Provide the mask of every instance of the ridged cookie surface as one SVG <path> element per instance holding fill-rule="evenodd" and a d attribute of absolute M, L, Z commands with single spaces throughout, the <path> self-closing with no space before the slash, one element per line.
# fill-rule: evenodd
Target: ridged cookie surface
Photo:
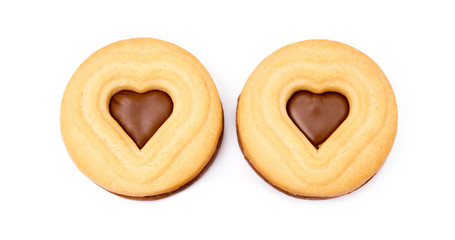
<path fill-rule="evenodd" d="M 217 90 L 208 72 L 196 58 L 183 49 L 173 44 L 152 38 L 137 38 L 117 42 L 104 47 L 89 57 L 76 71 L 67 85 L 62 102 L 61 111 L 61 132 L 69 154 L 80 170 L 93 181 L 103 188 L 117 194 L 132 197 L 146 197 L 161 196 L 175 191 L 196 177 L 209 162 L 216 150 L 223 128 L 223 113 Z M 143 93 L 154 90 L 165 92 L 172 99 L 173 107 L 171 114 L 141 149 L 137 145 L 113 117 L 108 109 L 112 96 L 121 91 Z"/>
<path fill-rule="evenodd" d="M 393 91 L 386 77 L 379 67 L 368 56 L 349 46 L 341 43 L 327 40 L 308 40 L 283 47 L 264 59 L 249 77 L 239 98 L 237 114 L 237 126 L 239 142 L 246 158 L 254 169 L 268 182 L 275 187 L 291 195 L 312 198 L 322 198 L 335 197 L 351 192 L 364 184 L 380 169 L 390 152 L 397 129 L 397 108 Z M 349 113 L 339 127 L 317 148 L 313 145 L 291 119 L 286 108 L 288 101 L 295 92 L 306 91 L 316 94 L 334 92 L 345 96 L 349 104 Z"/>

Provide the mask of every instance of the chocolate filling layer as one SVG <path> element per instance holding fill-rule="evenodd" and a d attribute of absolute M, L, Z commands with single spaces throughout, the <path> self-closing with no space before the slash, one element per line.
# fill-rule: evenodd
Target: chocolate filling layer
<path fill-rule="evenodd" d="M 334 131 L 338 128 L 348 115 L 349 111 L 349 104 L 345 96 L 334 92 L 328 92 L 321 94 L 315 94 L 308 91 L 298 91 L 287 101 L 287 113 L 295 124 L 317 150 L 320 146 L 320 145 L 326 141 Z"/>
<path fill-rule="evenodd" d="M 112 116 L 137 145 L 140 150 L 155 133 L 159 128 L 168 118 L 171 114 L 173 109 L 173 103 L 169 95 L 162 91 L 154 90 L 143 93 L 139 93 L 127 90 L 123 90 L 112 96 L 109 106 L 110 113 Z"/>

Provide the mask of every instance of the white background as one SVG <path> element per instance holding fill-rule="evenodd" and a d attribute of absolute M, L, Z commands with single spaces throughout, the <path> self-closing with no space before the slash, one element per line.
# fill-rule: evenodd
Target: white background
<path fill-rule="evenodd" d="M 105 1 L 1 1 L 0 6 L 0 129 L 0 239 L 259 239 L 320 239 L 393 239 L 455 239 L 455 184 L 454 129 L 455 9 L 448 1 L 378 1 L 374 3 L 346 1 L 298 1 L 294 3 L 282 1 L 203 1 L 163 1 L 125 2 Z M 225 134 L 219 154 L 213 164 L 199 180 L 182 192 L 158 201 L 137 201 L 120 198 L 101 189 L 80 173 L 68 155 L 60 135 L 59 122 L 60 103 L 66 84 L 77 67 L 93 52 L 109 43 L 133 37 L 153 37 L 175 43 L 195 55 L 209 71 L 219 91 L 225 112 Z M 235 116 L 236 100 L 248 76 L 262 59 L 282 46 L 298 41 L 316 38 L 332 39 L 346 43 L 364 52 L 377 62 L 391 82 L 398 102 L 399 123 L 396 141 L 385 165 L 368 184 L 351 194 L 330 200 L 302 200 L 285 195 L 266 184 L 249 166 L 238 148 L 235 131 Z"/>

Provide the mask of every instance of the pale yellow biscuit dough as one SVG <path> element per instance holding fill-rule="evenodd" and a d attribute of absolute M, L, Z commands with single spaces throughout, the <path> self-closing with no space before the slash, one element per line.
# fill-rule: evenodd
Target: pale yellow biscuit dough
<path fill-rule="evenodd" d="M 360 187 L 378 171 L 386 159 L 392 147 L 397 129 L 397 107 L 393 91 L 387 78 L 377 64 L 362 52 L 342 43 L 326 40 L 308 40 L 283 47 L 270 55 L 259 64 L 247 81 L 239 98 L 237 114 L 237 126 L 239 142 L 246 158 L 254 169 L 268 182 L 275 187 L 293 196 L 313 198 L 329 198 L 349 193 Z M 294 93 L 301 90 L 305 90 L 318 94 L 326 92 L 338 92 L 345 96 L 349 103 L 349 114 L 345 120 L 317 150 L 291 120 L 286 109 L 287 102 Z"/>
<path fill-rule="evenodd" d="M 217 90 L 208 72 L 196 58 L 182 48 L 167 42 L 150 38 L 136 38 L 113 43 L 97 51 L 81 64 L 70 80 L 64 94 L 61 107 L 61 133 L 68 152 L 79 169 L 96 184 L 107 190 L 120 195 L 131 197 L 144 197 L 163 196 L 177 190 L 198 176 L 211 159 L 217 148 L 223 130 L 223 113 Z M 165 91 L 172 98 L 173 110 L 171 115 L 151 138 L 141 150 L 114 119 L 109 113 L 109 103 L 112 96 L 122 90 L 129 90 L 141 93 L 153 90 Z"/>

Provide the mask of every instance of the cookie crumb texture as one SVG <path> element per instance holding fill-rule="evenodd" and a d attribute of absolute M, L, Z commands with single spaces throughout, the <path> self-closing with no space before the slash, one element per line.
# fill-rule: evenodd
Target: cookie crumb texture
<path fill-rule="evenodd" d="M 79 169 L 96 184 L 113 193 L 134 198 L 141 197 L 165 196 L 177 190 L 197 177 L 208 163 L 215 152 L 222 133 L 223 123 L 222 107 L 217 90 L 208 72 L 196 58 L 182 48 L 167 42 L 150 38 L 137 38 L 117 42 L 100 49 L 83 62 L 69 81 L 62 100 L 60 122 L 62 136 L 69 154 Z M 138 145 L 127 133 L 109 111 L 109 105 L 113 96 L 122 91 L 129 91 L 137 93 L 144 93 L 155 90 L 162 91 L 172 99 L 172 112 L 146 143 Z"/>
<path fill-rule="evenodd" d="M 286 46 L 273 53 L 261 62 L 248 79 L 239 98 L 237 113 L 237 128 L 239 141 L 245 157 L 253 168 L 271 185 L 282 191 L 298 197 L 317 198 L 330 198 L 350 193 L 363 185 L 380 169 L 392 148 L 397 128 L 397 109 L 394 93 L 388 80 L 377 64 L 363 53 L 347 45 L 338 42 L 326 40 L 308 40 Z M 288 114 L 286 107 L 290 98 L 299 91 L 306 91 L 316 94 L 332 92 L 345 96 L 349 104 L 349 112 L 346 118 L 326 140 L 315 147 L 292 120 Z"/>

